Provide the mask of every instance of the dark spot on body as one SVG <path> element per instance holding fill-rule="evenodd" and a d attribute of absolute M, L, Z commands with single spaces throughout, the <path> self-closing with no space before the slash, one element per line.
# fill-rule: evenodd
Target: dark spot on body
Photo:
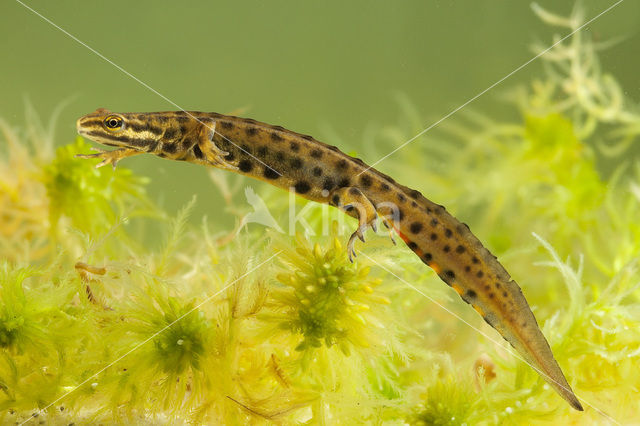
<path fill-rule="evenodd" d="M 310 152 L 311 157 L 316 158 L 318 159 L 322 157 L 323 154 L 321 150 L 315 149 Z"/>
<path fill-rule="evenodd" d="M 478 271 L 476 275 L 478 278 L 482 278 L 484 275 L 483 271 Z"/>
<path fill-rule="evenodd" d="M 163 144 L 163 151 L 170 154 L 174 154 L 177 150 L 177 145 L 174 143 L 167 143 Z"/>
<path fill-rule="evenodd" d="M 445 270 L 444 272 L 445 278 L 446 276 L 448 280 L 454 280 L 455 278 L 455 273 L 451 270 Z"/>
<path fill-rule="evenodd" d="M 381 189 L 384 191 L 388 191 L 390 190 L 390 186 L 386 183 L 382 183 L 381 185 Z"/>
<path fill-rule="evenodd" d="M 348 164 L 346 160 L 345 159 L 341 159 L 336 163 L 336 167 L 339 169 L 343 170 L 347 168 L 348 166 Z"/>
<path fill-rule="evenodd" d="M 238 165 L 239 170 L 246 173 L 251 171 L 253 167 L 253 165 L 251 161 L 247 159 L 244 159 L 240 161 Z"/>
<path fill-rule="evenodd" d="M 362 174 L 360 178 L 360 182 L 364 188 L 367 188 L 371 186 L 372 184 L 372 182 L 371 177 L 365 174 Z"/>
<path fill-rule="evenodd" d="M 253 136 L 257 133 L 258 129 L 255 127 L 247 127 L 246 126 L 245 131 L 248 136 Z"/>
<path fill-rule="evenodd" d="M 189 149 L 193 146 L 195 142 L 189 137 L 184 137 L 181 143 L 182 146 L 184 150 L 188 150 Z"/>
<path fill-rule="evenodd" d="M 260 146 L 257 150 L 258 157 L 259 156 L 264 157 L 266 156 L 268 152 L 268 148 L 265 146 Z"/>
<path fill-rule="evenodd" d="M 495 285 L 496 288 L 499 289 L 501 288 L 500 283 L 496 282 Z"/>
<path fill-rule="evenodd" d="M 276 159 L 281 162 L 284 161 L 285 157 L 285 155 L 282 151 L 278 151 L 275 156 L 276 156 Z"/>
<path fill-rule="evenodd" d="M 432 260 L 432 256 L 431 253 L 426 253 L 423 255 L 423 259 L 427 262 L 430 262 Z"/>
<path fill-rule="evenodd" d="M 187 126 L 183 124 L 184 125 L 180 125 L 180 131 L 182 135 L 185 135 L 188 131 L 188 130 Z"/>
<path fill-rule="evenodd" d="M 438 223 L 438 220 L 435 218 L 433 218 L 430 223 L 431 225 L 431 226 L 435 227 Z"/>
<path fill-rule="evenodd" d="M 359 195 L 360 193 L 360 192 L 357 188 L 353 187 L 352 186 L 349 190 L 349 193 L 352 195 Z"/>
<path fill-rule="evenodd" d="M 450 247 L 449 245 L 445 245 L 443 248 L 443 251 L 448 253 L 450 251 Z"/>
<path fill-rule="evenodd" d="M 398 200 L 401 202 L 402 202 L 406 201 L 406 197 L 402 193 L 398 192 L 397 195 Z"/>
<path fill-rule="evenodd" d="M 175 138 L 177 133 L 175 129 L 173 128 L 168 128 L 164 133 L 163 138 L 171 141 Z"/>
<path fill-rule="evenodd" d="M 339 206 L 340 199 L 338 195 L 337 194 L 332 197 L 332 203 L 337 206 L 338 204 Z"/>
<path fill-rule="evenodd" d="M 339 181 L 338 186 L 341 187 L 348 187 L 350 184 L 350 180 L 348 177 L 344 177 Z"/>
<path fill-rule="evenodd" d="M 263 176 L 269 179 L 276 179 L 280 177 L 280 174 L 272 168 L 270 167 L 265 167 L 264 171 L 263 172 Z"/>
<path fill-rule="evenodd" d="M 416 201 L 412 201 L 411 204 L 413 208 L 418 207 L 418 203 Z"/>
<path fill-rule="evenodd" d="M 423 227 L 422 223 L 418 222 L 413 222 L 410 226 L 410 230 L 413 234 L 417 234 L 421 231 Z"/>
<path fill-rule="evenodd" d="M 147 151 L 150 152 L 154 152 L 156 150 L 159 143 L 158 141 L 153 141 L 149 146 Z"/>
<path fill-rule="evenodd" d="M 504 298 L 505 296 L 505 299 L 508 295 L 506 291 L 505 290 L 502 294 Z"/>
<path fill-rule="evenodd" d="M 274 141 L 278 142 L 283 140 L 282 136 L 277 132 L 271 132 L 270 134 L 270 138 Z"/>
<path fill-rule="evenodd" d="M 456 253 L 460 254 L 464 252 L 465 252 L 465 247 L 461 245 L 458 245 L 456 248 Z"/>
<path fill-rule="evenodd" d="M 452 237 L 453 233 L 450 229 L 446 228 L 448 229 L 445 229 L 445 236 L 449 238 Z"/>
<path fill-rule="evenodd" d="M 298 169 L 302 168 L 303 164 L 303 161 L 299 158 L 295 157 L 297 158 L 293 158 L 290 163 L 292 168 L 294 169 Z"/>
<path fill-rule="evenodd" d="M 232 129 L 234 128 L 234 124 L 232 122 L 226 121 L 223 121 L 219 122 L 222 127 L 228 130 L 228 129 Z"/>
<path fill-rule="evenodd" d="M 333 180 L 330 178 L 326 178 L 323 183 L 323 189 L 329 191 L 333 189 L 335 185 Z"/>
<path fill-rule="evenodd" d="M 489 293 L 489 298 L 492 299 L 495 297 L 495 294 L 492 292 Z"/>
<path fill-rule="evenodd" d="M 311 187 L 308 182 L 304 181 L 298 181 L 294 186 L 296 193 L 303 194 L 307 193 L 311 188 Z"/>
<path fill-rule="evenodd" d="M 149 126 L 148 131 L 149 131 L 156 136 L 158 136 L 162 135 L 164 131 L 163 128 L 154 126 Z"/>
<path fill-rule="evenodd" d="M 469 265 L 466 265 L 465 268 L 465 272 L 470 272 L 471 268 Z"/>
<path fill-rule="evenodd" d="M 416 199 L 421 196 L 421 193 L 419 191 L 415 190 L 411 190 L 409 194 L 410 197 Z"/>
<path fill-rule="evenodd" d="M 200 159 L 204 158 L 204 155 L 199 146 L 200 145 L 195 144 L 193 148 L 194 156 L 195 154 L 196 158 Z"/>
<path fill-rule="evenodd" d="M 476 292 L 475 291 L 470 289 L 471 290 L 467 290 L 466 293 L 467 298 L 471 299 L 475 299 L 477 296 Z"/>
<path fill-rule="evenodd" d="M 411 241 L 410 240 L 407 244 L 410 249 L 412 250 L 416 250 L 418 247 L 418 246 L 415 242 Z"/>
<path fill-rule="evenodd" d="M 290 145 L 290 149 L 295 152 L 298 152 L 299 150 L 299 144 L 296 142 L 291 142 Z"/>
<path fill-rule="evenodd" d="M 437 240 L 438 237 L 436 233 L 431 233 L 430 235 L 430 239 L 433 241 Z"/>
<path fill-rule="evenodd" d="M 478 258 L 474 256 L 472 259 L 472 261 L 474 264 L 478 264 L 479 263 L 479 259 Z"/>
<path fill-rule="evenodd" d="M 321 167 L 314 167 L 313 171 L 314 176 L 321 176 L 323 172 Z"/>

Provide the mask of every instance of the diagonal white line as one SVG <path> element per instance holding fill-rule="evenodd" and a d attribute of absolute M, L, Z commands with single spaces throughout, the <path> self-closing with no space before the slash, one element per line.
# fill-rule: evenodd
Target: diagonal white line
<path fill-rule="evenodd" d="M 47 18 L 20 0 L 14 0 L 18 3 L 60 31 L 98 56 L 137 82 L 163 99 L 178 109 L 184 112 L 191 117 L 208 128 L 213 132 L 219 135 L 224 139 L 263 165 L 281 176 L 281 173 L 254 156 L 222 134 L 215 131 L 215 127 L 210 126 L 199 119 L 167 97 L 159 92 L 143 81 L 93 48 Z"/>
<path fill-rule="evenodd" d="M 357 176 L 364 173 L 378 164 L 430 130 L 486 93 L 528 65 L 582 29 L 624 1 L 625 0 L 619 0 L 565 36 L 512 71 L 479 93 L 432 124 L 375 162 L 359 173 Z"/>
<path fill-rule="evenodd" d="M 220 290 L 207 298 L 196 306 L 140 343 L 97 372 L 92 375 L 82 382 L 71 389 L 51 403 L 38 411 L 38 412 L 42 413 L 55 404 L 85 384 L 99 375 L 107 369 L 121 360 L 175 324 L 186 316 L 190 314 L 226 290 L 238 281 L 250 274 L 275 257 L 280 254 L 283 250 L 280 250 L 256 266 L 239 277 L 232 281 Z M 34 418 L 30 417 L 19 425 L 23 425 Z"/>
<path fill-rule="evenodd" d="M 375 260 L 363 252 L 359 252 L 365 257 L 401 281 L 412 289 L 426 298 L 448 313 L 450 314 L 468 326 L 495 344 L 505 349 L 515 357 L 524 362 L 537 372 L 542 376 L 555 383 L 566 390 L 573 392 L 572 390 L 566 388 L 561 384 L 557 382 L 534 366 L 530 364 L 509 346 L 506 346 L 501 342 L 493 338 L 478 328 L 471 324 L 455 313 L 422 291 Z M 580 400 L 595 410 L 600 414 L 616 424 L 620 424 L 603 411 L 599 409 L 587 401 L 580 397 L 579 398 Z"/>

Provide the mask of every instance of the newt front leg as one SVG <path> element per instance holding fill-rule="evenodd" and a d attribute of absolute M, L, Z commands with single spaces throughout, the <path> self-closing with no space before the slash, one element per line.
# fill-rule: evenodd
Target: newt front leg
<path fill-rule="evenodd" d="M 199 133 L 198 146 L 203 155 L 205 163 L 209 165 L 232 171 L 237 171 L 238 167 L 232 164 L 224 158 L 230 153 L 220 149 L 214 142 L 214 140 L 216 133 L 216 121 L 212 119 L 205 119 L 203 120 L 199 120 L 202 126 Z"/>
<path fill-rule="evenodd" d="M 100 158 L 103 160 L 94 167 L 99 168 L 108 164 L 112 164 L 113 169 L 115 170 L 117 162 L 124 158 L 144 153 L 144 152 L 136 149 L 128 148 L 120 148 L 110 151 L 100 149 L 96 148 L 91 149 L 98 152 L 94 154 L 76 154 L 76 157 L 88 159 L 89 158 Z"/>

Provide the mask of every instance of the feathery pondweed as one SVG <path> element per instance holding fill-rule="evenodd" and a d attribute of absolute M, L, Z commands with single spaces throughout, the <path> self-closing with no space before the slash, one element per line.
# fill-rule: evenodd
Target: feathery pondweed
<path fill-rule="evenodd" d="M 62 146 L 56 150 L 55 158 L 44 169 L 42 179 L 45 185 L 50 205 L 50 222 L 53 229 L 57 229 L 57 223 L 63 215 L 68 217 L 73 227 L 81 231 L 95 234 L 114 223 L 117 217 L 123 214 L 122 207 L 136 203 L 144 199 L 143 185 L 149 180 L 144 178 L 133 175 L 131 171 L 125 168 L 118 168 L 114 170 L 107 168 L 96 169 L 90 162 L 79 162 L 75 156 L 90 149 L 90 145 L 79 136 L 73 144 Z"/>
<path fill-rule="evenodd" d="M 389 342 L 385 341 L 383 321 L 389 314 L 384 310 L 377 307 L 381 304 L 386 305 L 392 302 L 383 294 L 377 294 L 374 290 L 380 283 L 381 279 L 369 277 L 370 267 L 354 266 L 344 257 L 345 248 L 334 234 L 330 247 L 323 248 L 317 243 L 312 247 L 302 236 L 298 234 L 295 251 L 284 249 L 281 259 L 290 268 L 290 272 L 277 275 L 278 281 L 284 285 L 282 291 L 274 292 L 273 297 L 282 301 L 282 307 L 287 310 L 282 312 L 279 327 L 301 335 L 301 341 L 295 350 L 302 351 L 323 345 L 327 347 L 337 345 L 344 354 L 348 356 L 351 347 L 388 346 Z"/>

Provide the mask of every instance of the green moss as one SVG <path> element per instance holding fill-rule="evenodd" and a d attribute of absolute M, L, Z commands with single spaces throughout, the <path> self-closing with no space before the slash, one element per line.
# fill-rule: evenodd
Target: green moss
<path fill-rule="evenodd" d="M 23 281 L 34 273 L 26 269 L 22 269 L 9 271 L 9 266 L 5 263 L 2 267 L 2 274 L 0 277 L 0 347 L 21 351 L 27 343 L 36 341 L 42 333 L 37 320 L 37 312 L 35 312 L 28 306 L 22 286 Z"/>
<path fill-rule="evenodd" d="M 78 161 L 75 155 L 89 151 L 91 145 L 78 136 L 75 143 L 58 148 L 52 162 L 43 168 L 42 177 L 50 204 L 50 219 L 53 230 L 62 216 L 68 217 L 74 227 L 84 232 L 95 234 L 112 226 L 118 217 L 124 213 L 125 206 L 130 210 L 137 206 L 141 207 L 146 205 L 144 187 L 148 179 L 133 175 L 130 169 L 120 168 L 112 170 L 107 167 L 96 168 L 93 161 Z"/>
<path fill-rule="evenodd" d="M 468 386 L 463 383 L 457 382 L 451 378 L 448 378 L 435 383 L 426 390 L 425 400 L 414 419 L 415 424 L 428 425 L 466 425 L 475 424 L 471 420 L 474 413 L 474 404 L 478 398 L 475 394 Z"/>
<path fill-rule="evenodd" d="M 291 273 L 278 275 L 278 280 L 289 288 L 279 295 L 285 302 L 288 310 L 280 327 L 302 334 L 302 340 L 296 349 L 301 351 L 324 344 L 329 347 L 337 344 L 345 354 L 349 354 L 351 345 L 367 347 L 374 343 L 369 341 L 368 337 L 372 337 L 367 329 L 379 326 L 381 318 L 376 318 L 381 312 L 372 311 L 372 304 L 389 304 L 390 300 L 384 296 L 374 294 L 374 288 L 380 284 L 380 280 L 369 278 L 370 268 L 352 265 L 345 256 L 345 249 L 335 236 L 330 247 L 324 249 L 318 244 L 311 247 L 304 238 L 298 237 L 295 251 L 286 248 L 282 255 L 282 260 L 291 266 Z"/>

